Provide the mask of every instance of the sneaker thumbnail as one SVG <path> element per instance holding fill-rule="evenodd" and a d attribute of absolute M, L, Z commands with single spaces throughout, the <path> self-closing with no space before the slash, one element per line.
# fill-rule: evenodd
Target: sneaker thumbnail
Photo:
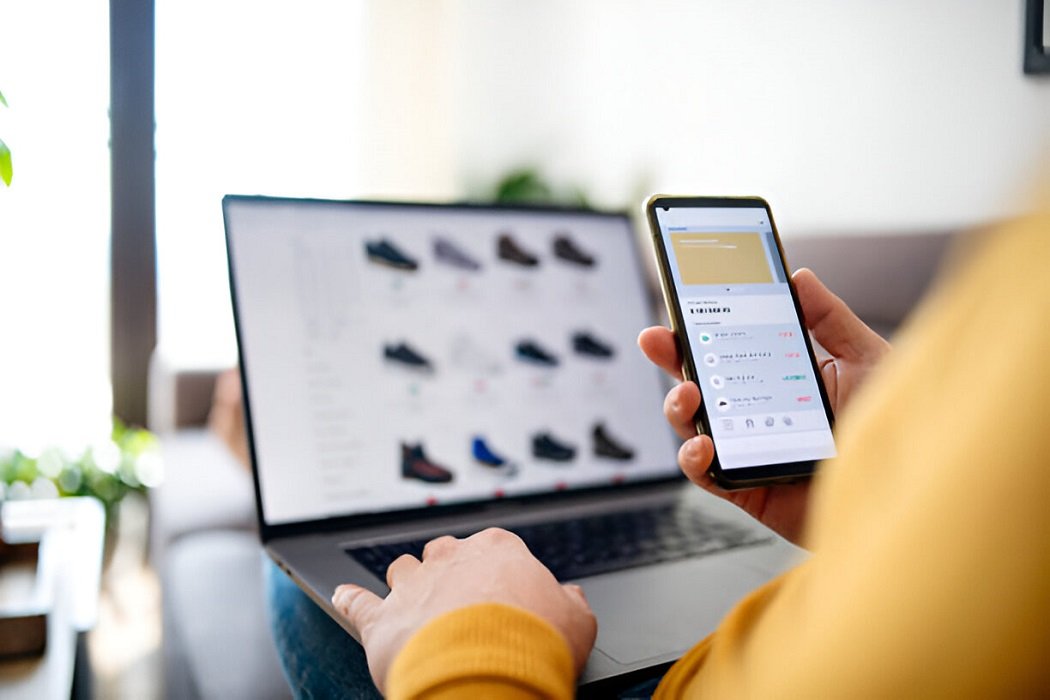
<path fill-rule="evenodd" d="M 539 259 L 533 254 L 520 247 L 518 243 L 508 233 L 504 233 L 499 236 L 497 244 L 497 257 L 511 263 L 526 267 L 536 267 L 539 263 Z"/>
<path fill-rule="evenodd" d="M 577 354 L 604 359 L 611 358 L 615 353 L 611 345 L 601 342 L 588 332 L 578 332 L 573 334 L 572 338 L 572 342 L 574 350 Z"/>
<path fill-rule="evenodd" d="M 412 348 L 406 343 L 402 342 L 395 345 L 384 345 L 384 356 L 387 360 L 398 363 L 413 369 L 428 371 L 433 371 L 433 364 L 424 356 Z"/>
<path fill-rule="evenodd" d="M 594 446 L 594 452 L 596 456 L 623 461 L 628 461 L 634 459 L 634 452 L 631 448 L 627 447 L 608 434 L 603 423 L 599 422 L 594 427 L 592 431 L 592 435 Z"/>
<path fill-rule="evenodd" d="M 555 256 L 570 263 L 584 267 L 593 267 L 596 263 L 594 256 L 580 249 L 572 239 L 566 233 L 561 233 L 555 237 L 553 244 L 553 251 Z"/>
<path fill-rule="evenodd" d="M 366 254 L 369 260 L 374 263 L 400 270 L 411 271 L 418 270 L 419 263 L 400 250 L 390 241 L 384 238 L 377 241 L 366 241 L 365 246 Z"/>
<path fill-rule="evenodd" d="M 543 348 L 538 344 L 530 340 L 524 340 L 517 343 L 515 347 L 515 352 L 518 359 L 529 363 L 551 367 L 557 366 L 559 362 L 557 357 Z"/>
<path fill-rule="evenodd" d="M 421 443 L 414 446 L 401 442 L 401 469 L 402 477 L 406 479 L 415 479 L 429 483 L 447 483 L 453 480 L 453 474 L 446 468 L 430 461 L 425 454 Z"/>
<path fill-rule="evenodd" d="M 491 450 L 485 440 L 480 436 L 475 436 L 472 441 L 472 454 L 475 460 L 483 465 L 501 473 L 506 476 L 513 476 L 517 471 L 516 465 Z"/>
<path fill-rule="evenodd" d="M 565 462 L 573 460 L 576 454 L 576 448 L 570 444 L 564 443 L 556 439 L 548 432 L 542 432 L 533 436 L 532 441 L 532 452 L 534 457 L 552 461 Z"/>
<path fill-rule="evenodd" d="M 470 256 L 450 240 L 441 236 L 435 236 L 433 240 L 433 250 L 436 260 L 443 263 L 459 269 L 471 271 L 476 271 L 481 268 L 481 264 Z"/>

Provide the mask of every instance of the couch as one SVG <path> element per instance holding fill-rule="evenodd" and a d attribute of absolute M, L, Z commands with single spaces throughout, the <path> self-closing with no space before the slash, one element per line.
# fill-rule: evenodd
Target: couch
<path fill-rule="evenodd" d="M 163 585 L 164 619 L 165 692 L 169 698 L 290 698 L 268 630 L 261 572 L 263 560 L 256 529 L 251 475 L 206 425 L 219 368 L 187 370 L 169 366 L 157 355 L 150 373 L 150 427 L 160 435 L 166 467 L 165 483 L 151 492 L 151 553 Z M 809 266 L 871 326 L 888 337 L 894 333 L 930 285 L 955 235 L 947 231 L 834 237 L 813 236 L 790 238 L 783 243 L 791 267 Z"/>

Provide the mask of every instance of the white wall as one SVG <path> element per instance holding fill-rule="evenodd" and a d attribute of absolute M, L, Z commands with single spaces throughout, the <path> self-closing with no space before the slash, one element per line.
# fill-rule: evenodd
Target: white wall
<path fill-rule="evenodd" d="M 380 192 L 441 197 L 471 191 L 516 164 L 536 164 L 560 181 L 582 184 L 600 204 L 634 207 L 645 191 L 761 194 L 772 200 L 783 231 L 908 230 L 970 225 L 1014 212 L 1021 187 L 1050 152 L 1050 81 L 1021 73 L 1023 0 L 885 0 L 879 1 L 671 0 L 443 0 L 441 16 L 383 32 L 387 40 L 413 47 L 413 30 L 446 48 L 424 62 L 373 74 L 388 84 L 414 84 L 438 85 L 455 99 L 420 103 L 414 108 L 433 117 L 414 138 L 413 162 L 426 161 L 428 172 L 455 172 L 455 186 L 414 178 L 411 190 L 396 191 L 397 173 L 385 172 Z"/>

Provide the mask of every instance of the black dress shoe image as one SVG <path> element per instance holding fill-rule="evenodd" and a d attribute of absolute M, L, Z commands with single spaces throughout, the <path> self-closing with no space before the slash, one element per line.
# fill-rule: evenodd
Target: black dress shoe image
<path fill-rule="evenodd" d="M 565 462 L 573 460 L 576 454 L 576 449 L 574 446 L 561 442 L 556 439 L 548 432 L 542 432 L 533 436 L 532 441 L 532 452 L 533 456 L 539 459 L 561 462 Z"/>
<path fill-rule="evenodd" d="M 608 434 L 603 423 L 599 422 L 594 427 L 592 431 L 592 435 L 594 446 L 594 452 L 596 456 L 623 461 L 628 461 L 634 458 L 634 451 L 620 443 Z"/>
<path fill-rule="evenodd" d="M 407 344 L 403 342 L 393 345 L 384 345 L 384 358 L 388 360 L 416 370 L 429 371 L 433 371 L 433 366 L 429 360 Z"/>
<path fill-rule="evenodd" d="M 596 263 L 596 258 L 580 249 L 568 235 L 563 233 L 556 236 L 553 243 L 553 252 L 556 257 L 573 264 L 584 267 L 593 267 Z"/>
<path fill-rule="evenodd" d="M 578 332 L 573 334 L 572 339 L 573 350 L 578 354 L 595 358 L 606 359 L 610 358 L 615 354 L 613 348 L 609 344 L 603 343 L 587 332 Z"/>
<path fill-rule="evenodd" d="M 429 483 L 447 483 L 453 480 L 453 474 L 446 468 L 430 461 L 425 454 L 421 443 L 413 446 L 401 442 L 401 467 L 402 477 L 406 479 L 415 479 Z"/>
<path fill-rule="evenodd" d="M 436 260 L 453 267 L 469 271 L 476 271 L 481 268 L 481 264 L 466 253 L 450 240 L 441 236 L 435 236 L 433 240 L 433 251 Z"/>
<path fill-rule="evenodd" d="M 558 358 L 544 349 L 538 344 L 530 340 L 524 340 L 517 343 L 515 347 L 515 353 L 517 358 L 522 361 L 533 364 L 550 367 L 558 366 L 559 362 Z"/>
<path fill-rule="evenodd" d="M 366 241 L 365 246 L 367 258 L 374 263 L 400 270 L 409 271 L 414 271 L 418 269 L 419 263 L 401 251 L 390 241 L 384 238 L 377 241 Z"/>
<path fill-rule="evenodd" d="M 536 267 L 539 263 L 539 259 L 534 255 L 520 247 L 509 234 L 504 233 L 499 236 L 497 243 L 497 256 L 501 259 L 514 264 L 525 267 Z"/>

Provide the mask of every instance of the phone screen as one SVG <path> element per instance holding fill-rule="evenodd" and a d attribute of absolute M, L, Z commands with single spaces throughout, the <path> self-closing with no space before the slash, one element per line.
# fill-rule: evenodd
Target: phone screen
<path fill-rule="evenodd" d="M 817 461 L 835 456 L 831 424 L 806 333 L 796 308 L 770 214 L 765 206 L 687 206 L 653 207 L 668 280 L 673 282 L 682 350 L 691 360 L 703 399 L 702 406 L 722 471 L 730 473 L 751 468 Z"/>

